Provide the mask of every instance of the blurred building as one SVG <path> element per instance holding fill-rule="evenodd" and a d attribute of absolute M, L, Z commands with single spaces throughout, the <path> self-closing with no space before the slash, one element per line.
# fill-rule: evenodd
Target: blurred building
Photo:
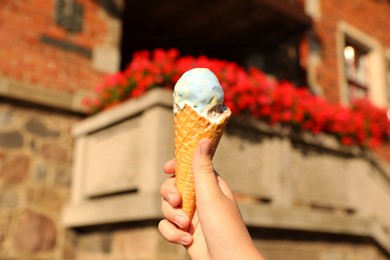
<path fill-rule="evenodd" d="M 134 158 L 141 153 L 155 159 L 151 165 L 131 174 L 139 174 L 149 186 L 123 185 L 115 182 L 98 183 L 104 176 L 97 165 L 96 173 L 81 170 L 73 163 L 80 158 L 74 136 L 84 135 L 91 136 L 98 130 L 84 130 L 95 124 L 108 128 L 107 118 L 80 126 L 87 116 L 82 105 L 83 97 L 90 96 L 106 74 L 124 69 L 136 50 L 177 47 L 182 54 L 201 55 L 234 61 L 244 66 L 256 66 L 271 75 L 294 82 L 298 87 L 308 87 L 315 94 L 346 105 L 355 97 L 367 97 L 380 107 L 390 107 L 390 2 L 386 0 L 357 0 L 353 1 L 317 0 L 179 1 L 69 0 L 1 0 L 0 5 L 0 259 L 187 259 L 182 248 L 168 244 L 158 234 L 156 226 L 160 217 L 155 197 L 130 197 L 144 190 L 158 193 L 159 179 L 148 179 L 147 171 L 154 171 L 165 158 L 157 158 L 156 150 L 168 158 L 172 155 L 172 147 L 162 150 L 161 145 L 174 144 L 169 140 L 151 139 L 152 150 L 128 150 Z M 231 181 L 243 206 L 243 214 L 259 247 L 269 259 L 390 259 L 390 195 L 389 146 L 380 147 L 375 155 L 367 158 L 329 146 L 323 148 L 291 141 L 287 138 L 277 142 L 276 149 L 272 141 L 257 142 L 262 153 L 287 157 L 300 163 L 291 182 L 291 194 L 284 196 L 283 173 L 292 163 L 271 162 L 273 157 L 261 159 L 270 167 L 263 167 L 258 179 L 246 183 L 229 174 L 229 169 L 242 170 L 224 160 L 230 155 L 223 153 L 216 159 Z M 241 142 L 241 147 L 252 147 L 251 142 L 235 141 L 234 136 L 245 135 L 243 128 L 231 129 L 234 135 L 223 144 L 226 149 L 234 149 L 234 142 Z M 109 140 L 99 148 L 101 164 L 105 165 L 105 148 L 112 144 L 107 137 L 115 136 L 119 129 L 101 135 L 95 140 Z M 159 117 L 159 112 L 152 112 L 139 121 L 139 125 Z M 357 172 L 357 180 L 350 175 L 326 177 L 333 171 L 349 173 Z M 251 131 L 265 138 L 273 136 L 270 129 Z M 304 155 L 314 153 L 328 159 L 309 158 Z M 80 185 L 83 178 L 90 178 L 92 185 Z M 247 207 L 246 201 L 260 203 L 255 208 Z M 301 175 L 320 171 L 318 178 Z M 245 169 L 259 166 L 248 162 Z M 278 172 L 282 175 L 267 175 L 266 172 Z M 120 136 L 116 140 L 134 141 Z M 160 113 L 167 115 L 169 109 Z"/>

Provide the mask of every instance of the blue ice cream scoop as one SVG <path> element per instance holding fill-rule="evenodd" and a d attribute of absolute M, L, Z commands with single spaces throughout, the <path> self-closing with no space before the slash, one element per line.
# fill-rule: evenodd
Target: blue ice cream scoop
<path fill-rule="evenodd" d="M 206 118 L 211 110 L 215 111 L 222 112 L 226 109 L 223 105 L 224 97 L 224 92 L 215 74 L 206 68 L 194 68 L 184 73 L 175 85 L 173 94 L 174 100 L 174 112 L 176 113 L 178 109 L 183 110 L 186 104 Z"/>

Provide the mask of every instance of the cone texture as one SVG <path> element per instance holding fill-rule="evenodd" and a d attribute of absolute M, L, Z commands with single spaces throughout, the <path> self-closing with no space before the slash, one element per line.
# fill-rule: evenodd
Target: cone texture
<path fill-rule="evenodd" d="M 182 197 L 182 209 L 187 213 L 190 218 L 194 215 L 196 200 L 194 182 L 192 171 L 192 159 L 197 145 L 200 140 L 204 138 L 208 138 L 213 141 L 212 155 L 214 154 L 230 115 L 230 110 L 226 112 L 223 120 L 221 120 L 219 124 L 210 122 L 208 119 L 200 115 L 190 107 L 186 105 L 183 110 L 179 110 L 174 117 L 175 145 L 175 151 L 176 167 L 175 171 L 176 181 L 176 185 Z"/>

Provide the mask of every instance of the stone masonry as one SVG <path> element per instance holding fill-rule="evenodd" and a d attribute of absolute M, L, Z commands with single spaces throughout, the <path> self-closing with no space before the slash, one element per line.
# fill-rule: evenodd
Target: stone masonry
<path fill-rule="evenodd" d="M 72 139 L 70 133 L 72 124 L 79 119 L 74 116 L 65 116 L 34 109 L 14 106 L 4 103 L 0 105 L 0 251 L 0 259 L 32 259 L 29 257 L 35 256 L 39 259 L 68 259 L 65 238 L 71 234 L 62 227 L 60 220 L 60 215 L 63 207 L 69 198 L 69 188 L 71 184 L 71 163 Z"/>

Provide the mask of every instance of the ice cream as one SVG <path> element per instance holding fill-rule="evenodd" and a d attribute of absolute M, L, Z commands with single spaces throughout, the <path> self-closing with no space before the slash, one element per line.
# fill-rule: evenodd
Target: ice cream
<path fill-rule="evenodd" d="M 195 68 L 184 73 L 175 85 L 174 94 L 174 113 L 177 113 L 178 109 L 183 110 L 186 104 L 203 116 L 212 121 L 218 120 L 220 114 L 228 110 L 223 104 L 224 92 L 216 76 L 208 68 Z"/>
<path fill-rule="evenodd" d="M 192 158 L 196 147 L 199 141 L 203 138 L 210 138 L 213 142 L 213 148 L 212 153 L 213 155 L 223 133 L 226 124 L 231 113 L 229 108 L 223 104 L 224 96 L 223 90 L 217 78 L 209 69 L 203 68 L 196 68 L 185 72 L 175 85 L 173 96 L 174 100 L 175 144 L 176 171 L 175 173 L 177 187 L 182 197 L 182 208 L 191 218 L 195 210 L 196 198 L 192 170 Z"/>

